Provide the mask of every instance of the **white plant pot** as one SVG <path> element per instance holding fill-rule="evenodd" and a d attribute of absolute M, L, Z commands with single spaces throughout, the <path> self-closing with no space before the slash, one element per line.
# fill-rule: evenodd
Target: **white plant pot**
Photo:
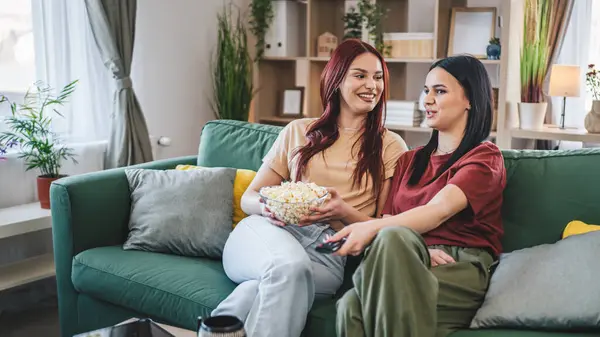
<path fill-rule="evenodd" d="M 519 110 L 519 120 L 521 129 L 542 129 L 544 124 L 547 108 L 547 102 L 537 103 L 528 103 L 518 102 Z"/>

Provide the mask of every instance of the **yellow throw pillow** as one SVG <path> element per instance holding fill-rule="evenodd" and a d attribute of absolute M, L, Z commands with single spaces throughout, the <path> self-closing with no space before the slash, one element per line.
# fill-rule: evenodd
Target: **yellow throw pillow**
<path fill-rule="evenodd" d="M 583 222 L 578 220 L 575 220 L 568 223 L 563 232 L 562 238 L 564 239 L 565 238 L 572 235 L 582 234 L 594 231 L 596 231 L 600 230 L 600 225 L 597 225 L 587 224 Z"/>
<path fill-rule="evenodd" d="M 256 175 L 255 171 L 244 169 L 237 169 L 233 189 L 233 228 L 243 219 L 249 215 L 244 213 L 241 207 L 241 198 L 243 194 L 246 190 Z M 177 165 L 175 170 L 183 170 L 183 171 L 192 169 L 201 168 L 200 166 L 188 165 Z"/>

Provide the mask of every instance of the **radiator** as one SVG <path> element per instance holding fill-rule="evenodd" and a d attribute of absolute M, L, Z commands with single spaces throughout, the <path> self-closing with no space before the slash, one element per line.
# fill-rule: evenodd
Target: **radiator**
<path fill-rule="evenodd" d="M 10 207 L 34 202 L 38 201 L 36 186 L 36 178 L 39 173 L 34 170 L 26 172 L 23 160 L 18 158 L 18 153 L 10 153 L 6 156 L 9 160 L 0 161 L 0 208 Z M 102 170 L 104 167 L 104 156 L 107 146 L 107 141 L 96 142 L 69 144 L 73 149 L 76 156 L 77 164 L 72 163 L 70 160 L 64 162 L 61 172 L 70 175 L 74 175 Z M 160 146 L 156 137 L 150 136 L 151 140 L 153 156 L 155 159 L 160 153 L 160 147 L 164 146 L 168 146 L 170 142 L 167 138 L 161 137 Z"/>

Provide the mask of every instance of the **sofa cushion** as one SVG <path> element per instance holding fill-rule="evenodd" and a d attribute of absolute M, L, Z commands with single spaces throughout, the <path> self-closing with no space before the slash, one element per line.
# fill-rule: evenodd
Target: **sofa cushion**
<path fill-rule="evenodd" d="M 511 150 L 503 150 L 507 175 L 507 185 L 504 192 L 502 215 L 505 233 L 502 241 L 505 252 L 547 243 L 553 243 L 559 240 L 567 223 L 575 219 L 588 223 L 600 224 L 600 214 L 596 209 L 598 200 L 600 200 L 600 188 L 590 188 L 590 183 L 600 180 L 600 170 L 596 169 L 600 163 L 600 148 L 555 151 Z"/>
<path fill-rule="evenodd" d="M 598 333 L 591 333 L 559 332 L 533 331 L 529 330 L 492 329 L 488 330 L 462 330 L 451 334 L 447 337 L 597 337 Z"/>
<path fill-rule="evenodd" d="M 233 210 L 233 189 L 236 170 L 232 168 L 201 168 L 188 172 L 176 170 L 136 169 L 125 169 L 131 192 L 131 213 L 129 221 L 129 234 L 123 246 L 124 249 L 139 250 L 188 256 L 220 258 L 231 229 Z"/>
<path fill-rule="evenodd" d="M 206 317 L 236 286 L 230 281 L 224 272 L 220 261 L 203 258 L 195 258 L 141 251 L 126 251 L 117 246 L 95 248 L 81 252 L 73 260 L 72 282 L 76 290 L 104 301 L 155 317 L 174 322 L 187 321 L 195 322 L 198 316 Z"/>
<path fill-rule="evenodd" d="M 236 169 L 236 173 L 234 182 L 233 187 L 233 223 L 232 227 L 235 228 L 239 222 L 248 216 L 241 207 L 241 198 L 246 190 L 253 180 L 257 173 L 256 171 L 244 169 Z M 203 167 L 195 165 L 177 165 L 175 169 L 185 171 L 191 170 L 202 169 Z"/>
<path fill-rule="evenodd" d="M 600 287 L 596 284 L 600 277 L 600 271 L 597 267 L 597 258 L 600 254 L 600 231 L 571 236 L 553 244 L 546 244 L 514 251 L 501 255 L 498 266 L 491 278 L 489 287 L 482 305 L 471 322 L 472 328 L 524 328 L 561 330 L 584 329 L 594 329 L 600 332 Z"/>
<path fill-rule="evenodd" d="M 201 166 L 218 167 L 231 167 L 258 171 L 262 163 L 262 160 L 276 139 L 279 133 L 284 128 L 277 126 L 248 123 L 247 122 L 228 120 L 217 120 L 207 122 L 203 128 L 201 136 L 197 161 L 197 165 Z"/>
<path fill-rule="evenodd" d="M 600 231 L 600 225 L 588 224 L 578 220 L 575 220 L 568 223 L 563 232 L 562 237 L 563 239 L 571 236 L 576 235 L 583 234 L 596 231 Z"/>
<path fill-rule="evenodd" d="M 73 260 L 72 282 L 76 290 L 93 298 L 132 310 L 156 319 L 187 327 L 194 327 L 198 316 L 206 317 L 224 299 L 232 292 L 236 285 L 224 273 L 221 261 L 204 258 L 195 258 L 140 251 L 126 251 L 117 245 L 90 249 L 80 253 Z M 307 321 L 304 336 L 335 336 L 335 300 L 320 300 L 315 303 Z"/>

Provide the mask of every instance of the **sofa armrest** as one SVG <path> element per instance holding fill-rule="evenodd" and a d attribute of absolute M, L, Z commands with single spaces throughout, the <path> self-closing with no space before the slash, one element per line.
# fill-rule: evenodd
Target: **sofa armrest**
<path fill-rule="evenodd" d="M 68 326 L 66 321 L 78 318 L 71 316 L 75 313 L 66 309 L 70 307 L 76 307 L 77 302 L 76 292 L 71 282 L 71 269 L 73 257 L 82 251 L 96 247 L 123 244 L 127 234 L 130 211 L 130 195 L 129 186 L 125 173 L 125 168 L 116 168 L 63 178 L 52 183 L 50 190 L 52 225 L 52 233 L 61 326 Z M 171 169 L 180 164 L 196 164 L 197 156 L 188 156 L 156 161 L 127 167 L 128 168 L 164 169 Z"/>
<path fill-rule="evenodd" d="M 52 222 L 55 250 L 72 249 L 71 257 L 86 249 L 123 243 L 127 232 L 130 210 L 130 196 L 129 185 L 125 173 L 125 168 L 117 168 L 64 178 L 54 182 L 50 187 Z M 164 169 L 171 169 L 180 164 L 195 164 L 197 156 L 189 156 L 151 162 L 127 167 L 128 168 Z"/>

